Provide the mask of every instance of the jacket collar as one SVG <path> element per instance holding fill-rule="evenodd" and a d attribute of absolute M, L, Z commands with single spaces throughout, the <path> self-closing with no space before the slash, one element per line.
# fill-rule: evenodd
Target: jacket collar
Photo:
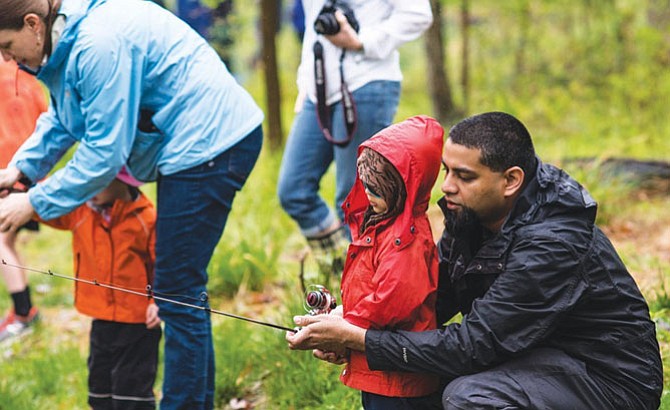
<path fill-rule="evenodd" d="M 97 213 L 100 214 L 103 219 L 109 225 L 113 225 L 117 222 L 113 220 L 123 213 L 124 214 L 132 212 L 138 213 L 142 212 L 145 208 L 152 206 L 150 201 L 139 189 L 136 196 L 131 201 L 118 200 L 120 199 L 115 200 L 111 206 L 107 207 L 99 207 L 88 202 L 85 204 Z"/>
<path fill-rule="evenodd" d="M 561 169 L 549 164 L 544 163 L 537 157 L 537 168 L 532 178 L 526 185 L 504 224 L 501 231 L 505 232 L 514 229 L 519 225 L 524 225 L 536 220 L 541 220 L 553 215 L 562 214 L 580 215 L 590 223 L 594 223 L 598 205 L 585 188 Z"/>
<path fill-rule="evenodd" d="M 77 37 L 77 27 L 90 10 L 106 2 L 106 0 L 63 0 L 60 8 L 58 12 L 58 16 L 65 19 L 65 23 L 64 27 L 57 27 L 61 32 L 57 34 L 58 38 L 53 47 L 52 52 L 38 73 L 38 78 L 42 80 L 60 69 L 70 52 Z"/>

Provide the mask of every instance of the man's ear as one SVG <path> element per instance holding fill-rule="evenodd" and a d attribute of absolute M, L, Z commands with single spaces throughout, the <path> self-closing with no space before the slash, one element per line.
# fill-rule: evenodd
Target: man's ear
<path fill-rule="evenodd" d="M 523 186 L 525 175 L 524 171 L 519 166 L 513 166 L 505 171 L 504 175 L 505 181 L 505 191 L 504 193 L 506 197 L 510 197 L 514 196 L 519 192 Z"/>

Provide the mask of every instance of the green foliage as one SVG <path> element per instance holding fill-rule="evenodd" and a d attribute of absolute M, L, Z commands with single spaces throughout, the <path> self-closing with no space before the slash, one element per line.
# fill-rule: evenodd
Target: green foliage
<path fill-rule="evenodd" d="M 292 352 L 287 349 L 283 331 L 266 328 L 258 328 L 242 322 L 224 319 L 215 329 L 215 340 L 217 375 L 216 386 L 216 405 L 222 407 L 233 398 L 245 397 L 262 409 L 359 409 L 360 397 L 359 392 L 343 387 L 337 378 L 342 368 L 316 361 L 309 352 Z M 303 309 L 295 303 L 291 309 L 298 313 Z"/>
<path fill-rule="evenodd" d="M 244 396 L 254 383 L 254 378 L 249 376 L 258 363 L 258 350 L 262 345 L 259 340 L 260 332 L 254 332 L 250 325 L 231 319 L 222 319 L 219 325 L 214 326 L 214 341 L 216 357 L 216 403 L 227 403 L 230 399 Z"/>
<path fill-rule="evenodd" d="M 281 265 L 280 258 L 285 251 L 287 233 L 295 230 L 295 224 L 281 210 L 276 193 L 277 172 L 280 158 L 263 150 L 255 169 L 242 190 L 236 197 L 223 238 L 216 249 L 209 267 L 211 293 L 232 296 L 243 283 L 245 288 L 252 290 L 260 290 L 265 283 L 278 279 Z"/>
<path fill-rule="evenodd" d="M 655 312 L 661 316 L 667 317 L 670 309 L 670 294 L 668 291 L 665 281 L 661 281 L 660 288 L 656 292 L 655 298 L 650 301 L 649 305 L 650 311 Z M 663 277 L 667 277 L 664 274 Z"/>
<path fill-rule="evenodd" d="M 622 201 L 612 200 L 618 198 L 629 198 L 636 187 L 621 176 L 612 175 L 607 167 L 602 167 L 599 160 L 584 163 L 580 166 L 573 163 L 567 163 L 563 168 L 586 188 L 591 196 L 599 203 L 598 211 L 596 219 L 596 223 L 601 226 L 610 223 L 613 217 L 620 214 L 627 206 L 626 202 Z M 604 199 L 604 203 L 600 201 Z"/>
<path fill-rule="evenodd" d="M 663 299 L 662 302 L 665 306 L 660 310 L 652 309 L 652 318 L 657 324 L 657 338 L 659 342 L 661 350 L 661 357 L 664 358 L 663 374 L 664 386 L 664 390 L 661 399 L 661 404 L 660 409 L 670 409 L 670 390 L 668 390 L 668 383 L 667 381 L 670 376 L 670 368 L 667 364 L 667 358 L 670 353 L 670 349 L 668 348 L 670 345 L 670 313 L 669 311 L 670 305 L 665 305 L 669 300 L 665 285 L 662 285 L 662 293 L 658 295 Z M 656 308 L 660 306 L 657 300 L 651 304 Z"/>
<path fill-rule="evenodd" d="M 15 344 L 10 349 L 17 357 L 0 361 L 0 410 L 28 410 L 45 408 L 58 409 L 85 409 L 87 396 L 86 377 L 86 359 L 77 348 L 70 344 L 50 346 L 43 342 L 38 343 L 29 343 L 29 347 Z M 37 332 L 33 337 L 47 336 L 47 333 Z"/>
<path fill-rule="evenodd" d="M 667 39 L 664 32 L 647 25 L 645 2 L 626 0 L 608 2 L 597 7 L 587 2 L 544 1 L 529 3 L 531 21 L 526 34 L 519 30 L 520 12 L 519 1 L 502 4 L 489 1 L 472 3 L 471 50 L 471 89 L 470 105 L 475 112 L 502 110 L 515 114 L 526 123 L 534 138 L 539 153 L 546 161 L 557 161 L 566 157 L 597 157 L 626 156 L 640 158 L 655 158 L 670 151 L 670 142 L 661 136 L 670 133 L 670 126 L 664 105 L 657 102 L 670 100 L 670 79 L 667 75 Z M 460 45 L 457 30 L 458 21 L 448 20 L 451 24 L 448 35 L 451 42 L 447 59 L 452 73 L 456 73 L 460 62 Z M 448 2 L 447 16 L 453 15 L 458 3 Z M 460 96 L 459 78 L 452 82 L 456 97 Z"/>
<path fill-rule="evenodd" d="M 316 361 L 309 352 L 292 352 L 288 351 L 282 334 L 269 341 L 269 347 L 266 351 L 266 363 L 272 364 L 273 369 L 271 375 L 267 377 L 264 386 L 265 392 L 271 399 L 272 407 L 288 409 L 359 409 L 360 393 L 354 390 L 343 387 L 339 382 L 338 377 L 342 367 Z M 301 391 L 298 395 L 295 389 L 288 388 L 291 386 L 300 386 Z"/>

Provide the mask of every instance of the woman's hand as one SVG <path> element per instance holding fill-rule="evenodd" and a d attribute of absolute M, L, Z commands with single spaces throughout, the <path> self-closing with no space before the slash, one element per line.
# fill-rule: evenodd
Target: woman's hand
<path fill-rule="evenodd" d="M 18 182 L 22 175 L 22 173 L 15 167 L 9 167 L 4 169 L 0 169 L 0 198 L 5 198 L 10 193 L 10 189 Z"/>
<path fill-rule="evenodd" d="M 0 232 L 14 231 L 31 220 L 34 214 L 34 209 L 30 201 L 27 193 L 13 193 L 0 200 Z"/>

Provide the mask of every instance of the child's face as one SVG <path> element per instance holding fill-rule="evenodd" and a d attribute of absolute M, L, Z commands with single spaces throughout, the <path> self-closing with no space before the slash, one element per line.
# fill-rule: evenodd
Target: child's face
<path fill-rule="evenodd" d="M 115 178 L 107 187 L 90 199 L 90 201 L 93 205 L 101 207 L 111 206 L 116 199 L 124 199 L 128 193 L 128 189 L 127 185 L 120 181 Z"/>
<path fill-rule="evenodd" d="M 375 213 L 380 214 L 386 212 L 388 208 L 387 202 L 375 191 L 375 188 L 362 181 L 365 188 L 365 192 L 368 199 L 372 208 Z"/>

